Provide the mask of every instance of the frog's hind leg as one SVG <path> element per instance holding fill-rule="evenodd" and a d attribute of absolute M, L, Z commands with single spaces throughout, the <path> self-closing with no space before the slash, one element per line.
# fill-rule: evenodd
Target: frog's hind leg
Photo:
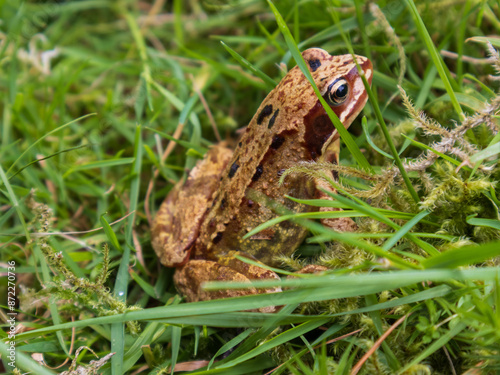
<path fill-rule="evenodd" d="M 170 192 L 157 213 L 152 226 L 152 245 L 162 264 L 171 267 L 182 265 L 187 261 L 194 243 L 198 236 L 201 223 L 212 200 L 213 194 L 219 187 L 221 174 L 232 157 L 232 151 L 224 146 L 218 145 L 211 148 L 206 154 L 203 160 L 199 161 L 193 169 L 185 183 L 179 182 Z"/>
<path fill-rule="evenodd" d="M 279 280 L 278 275 L 272 271 L 260 267 L 256 265 L 246 263 L 234 257 L 235 254 L 239 254 L 255 261 L 257 261 L 252 257 L 233 250 L 228 254 L 218 258 L 218 261 L 205 260 L 197 259 L 188 261 L 185 265 L 177 269 L 173 279 L 180 294 L 185 295 L 188 301 L 193 302 L 197 301 L 268 293 L 270 298 L 273 298 L 272 293 L 282 292 L 280 287 L 275 288 L 257 289 L 253 287 L 239 290 L 233 289 L 227 289 L 212 291 L 203 290 L 203 283 L 211 281 L 249 282 L 252 280 L 259 280 L 268 279 Z M 257 309 L 258 311 L 271 313 L 278 310 L 278 306 L 268 306 Z"/>

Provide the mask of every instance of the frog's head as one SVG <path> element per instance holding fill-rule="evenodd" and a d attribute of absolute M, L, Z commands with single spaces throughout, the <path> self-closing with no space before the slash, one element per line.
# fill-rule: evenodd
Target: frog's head
<path fill-rule="evenodd" d="M 348 128 L 361 111 L 366 103 L 367 99 L 367 94 L 355 61 L 350 54 L 334 56 L 319 48 L 313 48 L 305 51 L 301 54 L 309 65 L 309 69 L 320 92 L 323 97 L 335 113 L 344 127 Z M 328 149 L 339 136 L 319 100 L 305 118 L 306 131 L 305 139 L 312 150 L 312 154 L 321 155 L 323 160 L 331 161 L 329 155 Z M 370 85 L 373 77 L 373 69 L 370 60 L 362 56 L 355 55 L 356 61 Z"/>

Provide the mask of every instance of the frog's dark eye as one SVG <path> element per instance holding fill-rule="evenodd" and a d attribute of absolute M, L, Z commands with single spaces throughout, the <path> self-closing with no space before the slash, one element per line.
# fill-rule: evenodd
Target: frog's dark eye
<path fill-rule="evenodd" d="M 333 105 L 338 105 L 343 103 L 347 99 L 349 92 L 349 86 L 346 80 L 342 78 L 335 80 L 328 88 L 327 95 L 327 100 Z"/>

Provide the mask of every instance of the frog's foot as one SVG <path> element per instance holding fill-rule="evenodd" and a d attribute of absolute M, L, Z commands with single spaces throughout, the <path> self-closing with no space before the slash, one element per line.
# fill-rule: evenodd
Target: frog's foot
<path fill-rule="evenodd" d="M 226 290 L 207 291 L 203 289 L 203 283 L 210 281 L 220 281 L 249 282 L 253 280 L 272 279 L 279 280 L 278 275 L 272 271 L 241 261 L 234 257 L 234 253 L 244 255 L 235 251 L 229 254 L 219 258 L 217 262 L 209 260 L 190 260 L 182 267 L 177 269 L 174 277 L 174 281 L 178 290 L 181 294 L 186 296 L 187 300 L 191 302 L 257 294 L 282 292 L 280 287 L 262 289 L 250 288 L 238 290 L 234 289 Z M 258 309 L 258 311 L 270 313 L 278 311 L 278 306 L 268 306 Z M 255 261 L 249 256 L 245 256 Z"/>
<path fill-rule="evenodd" d="M 341 217 L 343 218 L 327 219 L 321 219 L 321 223 L 325 226 L 330 228 L 338 232 L 354 232 L 359 228 L 353 219 L 349 217 Z M 343 211 L 339 208 L 325 208 L 321 207 L 320 211 Z"/>
<path fill-rule="evenodd" d="M 339 232 L 352 232 L 356 231 L 358 227 L 352 218 L 348 217 L 342 217 L 338 218 L 321 219 L 321 223 L 325 226 Z M 318 181 L 317 185 L 326 190 L 336 193 L 334 189 L 324 181 Z M 317 198 L 324 199 L 333 200 L 329 195 L 318 189 Z M 321 207 L 320 212 L 342 211 L 342 208 L 325 207 Z"/>
<path fill-rule="evenodd" d="M 339 232 L 353 232 L 357 230 L 358 226 L 352 218 L 348 217 L 341 217 L 339 218 L 335 218 L 321 219 L 321 223 L 325 226 Z M 334 193 L 338 192 L 329 184 L 325 181 L 321 179 L 317 179 L 315 182 L 317 190 L 316 197 L 318 199 L 334 200 L 330 195 L 329 195 L 322 190 L 325 190 Z M 342 208 L 326 207 L 321 207 L 320 212 L 342 211 Z"/>

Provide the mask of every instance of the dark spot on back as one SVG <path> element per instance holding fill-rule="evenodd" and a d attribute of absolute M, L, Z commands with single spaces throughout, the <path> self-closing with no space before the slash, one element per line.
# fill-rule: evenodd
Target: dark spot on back
<path fill-rule="evenodd" d="M 279 109 L 276 109 L 276 110 L 273 115 L 271 119 L 269 121 L 268 128 L 270 128 L 274 125 L 277 115 L 278 117 Z"/>
<path fill-rule="evenodd" d="M 309 60 L 308 62 L 312 72 L 315 72 L 321 65 L 321 63 L 319 59 L 315 59 L 317 60 Z"/>
<path fill-rule="evenodd" d="M 252 181 L 257 181 L 261 176 L 263 172 L 263 167 L 264 166 L 261 165 L 257 166 L 256 170 L 252 178 Z"/>
<path fill-rule="evenodd" d="M 272 148 L 276 150 L 282 146 L 285 140 L 285 138 L 277 135 L 275 135 L 272 140 L 271 147 Z"/>
<path fill-rule="evenodd" d="M 221 209 L 223 210 L 225 207 L 226 203 L 226 199 L 224 197 L 221 201 L 220 206 Z"/>
<path fill-rule="evenodd" d="M 243 142 L 239 142 L 238 145 L 239 146 L 241 147 L 242 143 Z"/>
<path fill-rule="evenodd" d="M 257 124 L 262 124 L 263 120 L 272 113 L 273 109 L 272 105 L 266 105 L 263 109 L 259 114 L 257 120 Z"/>
<path fill-rule="evenodd" d="M 212 243 L 215 244 L 219 243 L 222 239 L 223 235 L 223 232 L 218 232 L 216 236 L 213 238 Z"/>
<path fill-rule="evenodd" d="M 240 166 L 236 163 L 238 162 L 234 162 L 230 168 L 228 175 L 229 178 L 232 178 L 235 174 L 239 167 Z"/>

